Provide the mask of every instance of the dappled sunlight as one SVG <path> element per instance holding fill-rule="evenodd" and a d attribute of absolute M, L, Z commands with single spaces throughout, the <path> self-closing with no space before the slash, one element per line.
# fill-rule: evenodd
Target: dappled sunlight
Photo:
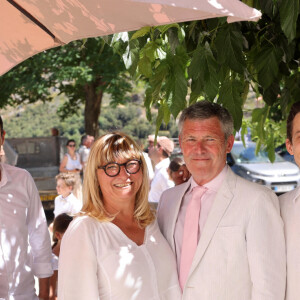
<path fill-rule="evenodd" d="M 0 199 L 3 199 L 0 215 L 0 228 L 1 232 L 0 237 L 0 246 L 1 250 L 0 261 L 0 291 L 5 294 L 0 294 L 0 298 L 19 287 L 28 291 L 33 289 L 33 275 L 31 276 L 32 272 L 33 258 L 31 253 L 32 249 L 28 245 L 28 226 L 27 221 L 28 212 L 27 201 L 22 192 L 17 189 L 12 193 L 2 194 Z M 39 228 L 40 222 L 37 221 L 31 224 L 34 229 Z"/>
<path fill-rule="evenodd" d="M 208 4 L 209 3 L 214 7 L 221 10 L 225 8 L 220 4 L 221 3 L 217 0 L 208 0 Z"/>
<path fill-rule="evenodd" d="M 151 5 L 149 10 L 153 15 L 154 20 L 155 20 L 160 23 L 165 23 L 173 21 L 169 17 L 166 12 L 163 11 L 163 6 L 158 4 L 153 4 Z"/>
<path fill-rule="evenodd" d="M 120 257 L 119 262 L 119 267 L 117 270 L 116 275 L 116 279 L 117 279 L 121 278 L 124 274 L 126 267 L 126 266 L 130 265 L 134 257 L 132 253 L 130 253 L 130 248 L 131 250 L 132 246 L 128 245 L 128 247 L 121 247 L 119 254 Z"/>
<path fill-rule="evenodd" d="M 157 242 L 154 236 L 152 234 L 149 238 L 149 239 L 152 243 L 157 244 Z"/>
<path fill-rule="evenodd" d="M 140 0 L 105 0 L 101 1 L 93 0 L 88 1 L 72 0 L 49 0 L 45 1 L 29 0 L 19 0 L 18 4 L 37 21 L 31 20 L 6 1 L 1 1 L 0 20 L 0 75 L 27 58 L 44 50 L 68 43 L 72 41 L 84 38 L 102 36 L 120 32 L 137 30 L 145 26 L 155 26 L 223 16 L 230 16 L 230 22 L 244 20 L 257 20 L 261 14 L 238 0 L 207 0 L 199 2 L 195 0 L 186 1 L 171 0 L 156 1 Z"/>
<path fill-rule="evenodd" d="M 109 278 L 111 278 L 110 289 L 115 297 L 122 297 L 126 298 L 128 294 L 129 295 L 133 295 L 131 299 L 139 299 L 142 290 L 146 288 L 145 283 L 142 278 L 143 270 L 137 267 L 141 261 L 145 262 L 144 252 L 139 250 L 142 249 L 134 244 L 126 243 L 119 247 L 113 251 L 109 251 L 111 255 L 107 256 L 107 259 L 101 259 L 101 264 L 103 264 Z M 109 291 L 105 288 L 100 292 L 100 296 L 104 297 Z M 120 291 L 122 291 L 126 294 L 120 294 Z"/>
<path fill-rule="evenodd" d="M 54 42 L 53 38 L 44 32 L 14 7 L 6 1 L 2 1 L 1 3 L 0 18 L 2 23 L 7 25 L 4 27 L 0 25 L 0 56 L 1 68 L 0 75 L 18 63 L 31 56 L 39 52 L 51 47 L 57 46 L 58 44 Z"/>

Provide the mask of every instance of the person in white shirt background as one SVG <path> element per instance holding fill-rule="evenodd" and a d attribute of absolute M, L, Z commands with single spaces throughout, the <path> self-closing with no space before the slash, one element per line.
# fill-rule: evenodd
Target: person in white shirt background
<path fill-rule="evenodd" d="M 1 163 L 0 166 L 0 231 L 1 235 L 0 242 L 0 299 L 19 300 L 37 300 L 34 284 L 34 275 L 40 279 L 39 294 L 40 299 L 48 299 L 49 295 L 49 277 L 53 274 L 51 262 L 52 255 L 50 237 L 47 226 L 47 222 L 37 189 L 33 180 L 29 173 L 25 170 Z M 3 123 L 0 116 L 0 144 L 3 145 L 5 133 L 3 129 Z"/>
<path fill-rule="evenodd" d="M 148 200 L 149 183 L 145 160 L 140 149 L 128 135 L 120 132 L 114 132 L 102 136 L 96 141 L 91 150 L 84 179 L 84 205 L 80 216 L 75 218 L 68 228 L 63 238 L 60 251 L 58 277 L 58 300 L 119 300 L 146 299 L 159 300 L 178 300 L 182 298 L 177 275 L 175 257 L 166 241 L 161 234 Z"/>
<path fill-rule="evenodd" d="M 76 180 L 73 174 L 71 173 L 60 173 L 55 177 L 57 182 L 56 186 L 57 192 L 60 195 L 55 198 L 54 215 L 56 218 L 59 214 L 66 213 L 70 215 L 73 215 L 79 212 L 82 206 L 82 204 L 74 195 L 72 191 L 75 184 L 75 180 Z"/>
<path fill-rule="evenodd" d="M 152 179 L 153 179 L 154 175 L 153 167 L 151 159 L 149 157 L 148 153 L 144 151 L 147 151 L 147 149 L 145 149 L 142 141 L 141 140 L 137 140 L 136 142 L 140 148 L 144 157 L 144 158 L 146 162 L 148 173 L 148 175 L 150 183 L 151 183 Z"/>
<path fill-rule="evenodd" d="M 285 300 L 295 300 L 300 299 L 300 187 L 299 187 L 291 191 L 280 196 L 279 198 L 281 210 L 281 215 L 285 225 L 285 233 L 287 257 L 287 279 Z M 291 108 L 287 121 L 287 132 L 286 147 L 289 153 L 294 156 L 294 159 L 297 165 L 300 166 L 300 102 L 296 102 Z"/>
<path fill-rule="evenodd" d="M 149 151 L 148 155 L 155 164 L 154 173 L 154 177 L 151 184 L 149 195 L 149 202 L 154 203 L 158 203 L 161 195 L 163 191 L 174 186 L 174 182 L 170 178 L 168 172 L 168 168 L 170 164 L 170 157 L 174 149 L 174 144 L 172 140 L 165 136 L 158 136 L 157 139 L 157 143 L 153 147 L 149 147 Z"/>
<path fill-rule="evenodd" d="M 81 139 L 81 144 L 78 151 L 82 165 L 83 169 L 83 175 L 85 171 L 85 169 L 92 144 L 94 143 L 94 137 L 90 135 L 83 135 Z"/>

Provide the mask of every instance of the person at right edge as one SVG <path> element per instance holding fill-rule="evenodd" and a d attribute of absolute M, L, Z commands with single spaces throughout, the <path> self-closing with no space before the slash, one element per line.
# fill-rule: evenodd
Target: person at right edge
<path fill-rule="evenodd" d="M 170 189 L 163 193 L 158 206 L 158 221 L 161 231 L 169 243 L 176 256 L 180 284 L 183 294 L 182 300 L 192 299 L 211 300 L 283 300 L 285 292 L 286 272 L 286 261 L 283 223 L 280 214 L 278 198 L 272 191 L 263 186 L 248 181 L 234 174 L 226 164 L 226 155 L 230 152 L 234 142 L 232 117 L 226 109 L 218 104 L 203 100 L 183 110 L 179 123 L 179 140 L 185 162 L 192 176 L 187 182 Z"/>
<path fill-rule="evenodd" d="M 289 192 L 284 194 L 279 197 L 281 210 L 281 213 L 284 223 L 287 253 L 287 280 L 285 300 L 296 300 L 300 299 L 300 187 L 299 187 Z M 287 132 L 286 147 L 288 152 L 292 155 L 294 155 L 294 159 L 297 165 L 300 166 L 300 102 L 296 102 L 291 108 L 287 121 Z"/>

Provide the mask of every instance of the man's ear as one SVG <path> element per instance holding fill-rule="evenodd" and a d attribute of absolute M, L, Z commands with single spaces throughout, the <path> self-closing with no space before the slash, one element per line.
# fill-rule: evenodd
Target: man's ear
<path fill-rule="evenodd" d="M 234 136 L 232 135 L 230 135 L 227 140 L 226 145 L 226 153 L 230 153 L 234 143 Z"/>
<path fill-rule="evenodd" d="M 292 142 L 288 139 L 286 139 L 286 145 L 287 151 L 288 151 L 290 155 L 294 155 L 293 151 L 293 147 Z"/>

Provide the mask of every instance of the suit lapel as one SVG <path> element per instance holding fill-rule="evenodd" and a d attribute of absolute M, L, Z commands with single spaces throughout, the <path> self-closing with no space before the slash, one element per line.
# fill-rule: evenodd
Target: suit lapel
<path fill-rule="evenodd" d="M 195 269 L 200 262 L 215 232 L 231 201 L 234 195 L 233 191 L 235 187 L 236 182 L 236 178 L 233 172 L 229 168 L 226 177 L 218 193 L 217 194 L 209 214 L 199 241 L 193 261 L 191 266 L 190 275 Z"/>
<path fill-rule="evenodd" d="M 172 194 L 171 205 L 169 206 L 169 210 L 170 222 L 168 226 L 167 225 L 168 231 L 168 236 L 169 244 L 170 244 L 173 251 L 175 254 L 175 246 L 174 235 L 176 223 L 183 198 L 190 185 L 190 179 L 189 181 L 180 185 L 180 189 L 173 189 Z"/>

